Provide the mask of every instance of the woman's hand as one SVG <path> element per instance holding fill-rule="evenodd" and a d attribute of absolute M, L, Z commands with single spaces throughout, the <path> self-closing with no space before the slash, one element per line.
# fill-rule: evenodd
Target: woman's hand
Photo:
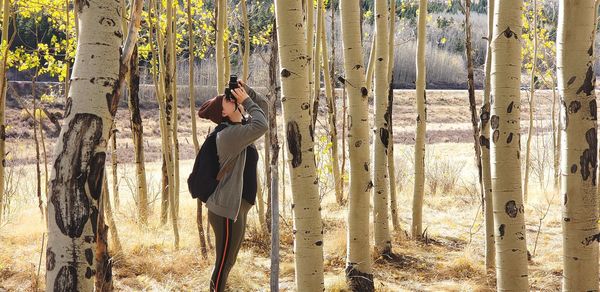
<path fill-rule="evenodd" d="M 241 86 L 233 90 L 232 91 L 233 96 L 235 97 L 238 103 L 243 103 L 249 96 L 247 92 L 246 92 L 244 88 L 244 84 L 242 81 L 238 81 L 238 82 Z"/>

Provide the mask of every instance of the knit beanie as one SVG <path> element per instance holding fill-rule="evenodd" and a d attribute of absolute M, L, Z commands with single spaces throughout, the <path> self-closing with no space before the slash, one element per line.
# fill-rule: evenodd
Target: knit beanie
<path fill-rule="evenodd" d="M 219 124 L 224 121 L 224 117 L 222 116 L 222 112 L 223 108 L 222 105 L 223 95 L 219 95 L 204 102 L 201 106 L 198 112 L 198 116 L 201 118 L 208 119 L 217 124 Z"/>

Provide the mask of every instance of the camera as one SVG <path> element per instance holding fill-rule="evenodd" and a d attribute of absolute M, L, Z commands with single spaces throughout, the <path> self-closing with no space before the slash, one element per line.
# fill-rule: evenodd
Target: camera
<path fill-rule="evenodd" d="M 237 99 L 233 95 L 232 91 L 237 88 L 239 87 L 238 81 L 237 79 L 237 75 L 230 75 L 229 83 L 227 88 L 225 88 L 225 97 L 227 100 L 237 102 Z"/>

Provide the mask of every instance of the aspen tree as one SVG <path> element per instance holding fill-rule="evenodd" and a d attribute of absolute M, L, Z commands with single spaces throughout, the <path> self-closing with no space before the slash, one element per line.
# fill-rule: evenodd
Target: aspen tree
<path fill-rule="evenodd" d="M 490 144 L 492 190 L 493 194 L 493 208 L 495 227 L 496 266 L 497 284 L 497 290 L 528 291 L 528 271 L 526 235 L 523 200 L 521 189 L 522 185 L 520 163 L 520 97 L 521 47 L 520 39 L 522 28 L 521 11 L 522 13 L 523 0 L 503 0 L 495 2 L 494 15 L 494 27 L 491 42 L 492 61 L 491 70 L 491 115 L 490 122 L 492 137 Z"/>
<path fill-rule="evenodd" d="M 344 58 L 344 83 L 348 96 L 350 110 L 348 116 L 348 149 L 350 161 L 350 185 L 348 199 L 349 204 L 348 209 L 347 256 L 346 265 L 346 277 L 349 288 L 353 291 L 374 291 L 374 287 L 369 230 L 369 207 L 373 184 L 371 180 L 370 159 L 371 148 L 369 144 L 368 99 L 368 91 L 365 85 L 365 69 L 363 63 L 363 53 L 361 41 L 361 12 L 358 0 L 342 0 L 340 6 L 341 22 Z"/>
<path fill-rule="evenodd" d="M 289 153 L 290 179 L 293 193 L 294 241 L 296 291 L 324 291 L 323 260 L 323 229 L 320 210 L 320 198 L 316 183 L 316 168 L 313 150 L 314 145 L 313 134 L 310 129 L 311 123 L 308 71 L 310 64 L 307 60 L 311 54 L 306 50 L 306 29 L 303 19 L 301 2 L 292 0 L 276 0 L 275 5 L 282 91 L 282 102 L 287 144 L 287 149 Z"/>
<path fill-rule="evenodd" d="M 563 263 L 562 291 L 595 291 L 599 290 L 598 265 L 598 199 L 596 180 L 597 172 L 597 105 L 595 91 L 594 53 L 595 19 L 595 1 L 591 0 L 560 0 L 557 41 L 557 71 L 559 95 L 561 99 L 561 129 L 562 133 L 561 154 L 561 189 L 560 193 L 562 198 Z"/>
<path fill-rule="evenodd" d="M 66 107 L 64 124 L 56 144 L 50 190 L 48 209 L 48 244 L 46 252 L 46 290 L 51 291 L 91 291 L 94 286 L 93 276 L 96 272 L 95 263 L 95 224 L 98 218 L 99 200 L 103 189 L 102 185 L 105 169 L 106 149 L 109 132 L 115 116 L 122 86 L 129 67 L 129 62 L 137 39 L 143 1 L 137 0 L 132 3 L 131 21 L 126 41 L 122 43 L 122 32 L 119 23 L 119 1 L 103 0 L 88 0 L 84 6 L 81 0 L 77 0 L 79 12 L 80 30 L 78 45 Z"/>
<path fill-rule="evenodd" d="M 422 235 L 422 215 L 424 191 L 425 171 L 425 142 L 427 115 L 426 108 L 426 95 L 425 91 L 426 81 L 425 47 L 426 41 L 427 0 L 420 0 L 419 4 L 418 27 L 417 41 L 416 72 L 417 72 L 416 87 L 417 114 L 416 121 L 416 133 L 414 159 L 415 171 L 415 175 L 411 230 L 413 238 L 420 238 Z"/>
<path fill-rule="evenodd" d="M 389 121 L 387 116 L 389 100 L 388 99 L 389 90 L 388 71 L 389 45 L 388 40 L 389 18 L 387 0 L 375 0 L 375 13 L 376 35 L 374 70 L 374 80 L 375 104 L 373 142 L 374 140 L 373 157 L 373 170 L 374 193 L 373 200 L 374 204 L 373 215 L 375 246 L 375 250 L 378 255 L 387 255 L 391 254 L 391 239 L 389 229 L 389 208 L 388 193 L 389 189 L 388 164 L 387 155 L 389 140 Z"/>

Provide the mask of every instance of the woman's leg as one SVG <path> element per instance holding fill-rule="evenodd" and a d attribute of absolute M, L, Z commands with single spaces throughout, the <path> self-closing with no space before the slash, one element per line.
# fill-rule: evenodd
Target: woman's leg
<path fill-rule="evenodd" d="M 212 273 L 210 284 L 210 291 L 215 291 L 219 292 L 224 291 L 227 278 L 226 265 L 227 258 L 229 257 L 232 241 L 232 226 L 233 221 L 224 217 L 219 216 L 209 211 L 208 214 L 208 219 L 214 231 L 215 245 L 215 264 Z"/>
<path fill-rule="evenodd" d="M 245 231 L 247 214 L 252 205 L 243 200 L 242 201 L 237 221 L 235 221 L 221 217 L 210 212 L 208 214 L 210 223 L 215 233 L 215 247 L 216 253 L 215 262 L 215 266 L 212 273 L 211 282 L 211 291 L 224 291 L 226 282 L 230 271 L 236 261 L 237 255 L 244 237 Z"/>

